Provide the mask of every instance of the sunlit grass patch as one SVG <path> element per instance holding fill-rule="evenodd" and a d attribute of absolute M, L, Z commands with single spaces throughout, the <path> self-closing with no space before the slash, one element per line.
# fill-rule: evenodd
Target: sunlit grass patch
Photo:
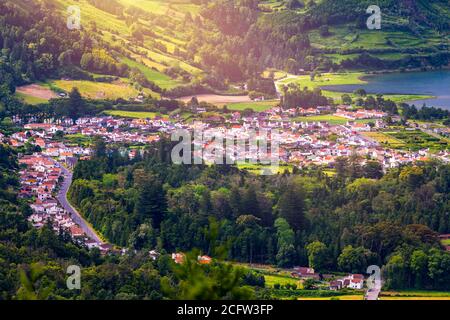
<path fill-rule="evenodd" d="M 233 110 L 242 111 L 246 109 L 252 109 L 253 111 L 260 112 L 266 111 L 279 104 L 279 100 L 270 100 L 268 101 L 252 102 L 232 103 L 227 105 L 228 110 Z"/>
<path fill-rule="evenodd" d="M 109 111 L 105 111 L 105 114 L 113 116 L 128 118 L 143 119 L 152 119 L 159 115 L 161 115 L 155 112 L 134 112 L 130 111 L 114 110 L 107 110 Z"/>
<path fill-rule="evenodd" d="M 85 98 L 96 99 L 117 99 L 121 98 L 126 100 L 136 98 L 140 92 L 129 84 L 125 82 L 121 81 L 114 83 L 107 83 L 90 81 L 74 80 L 76 81 L 68 80 L 57 80 L 50 83 L 63 91 L 70 92 L 74 88 L 78 88 L 80 92 Z M 158 97 L 160 95 L 148 89 L 143 89 L 143 92 L 154 97 Z"/>

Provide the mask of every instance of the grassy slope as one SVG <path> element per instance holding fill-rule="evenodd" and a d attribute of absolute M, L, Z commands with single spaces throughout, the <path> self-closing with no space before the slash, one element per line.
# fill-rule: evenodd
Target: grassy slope
<path fill-rule="evenodd" d="M 128 58 L 124 58 L 120 60 L 129 66 L 133 68 L 137 68 L 146 76 L 148 80 L 152 81 L 160 87 L 164 89 L 169 89 L 174 88 L 182 84 L 182 82 L 175 80 L 164 74 L 147 66 L 143 63 L 139 63 L 135 61 Z"/>
<path fill-rule="evenodd" d="M 35 105 L 48 102 L 48 100 L 21 93 L 16 93 L 16 96 L 21 100 L 26 103 L 31 105 Z"/>
<path fill-rule="evenodd" d="M 165 30 L 160 27 L 152 28 L 156 35 L 155 37 L 146 36 L 142 46 L 135 43 L 131 38 L 131 30 L 122 19 L 99 9 L 89 4 L 87 0 L 43 0 L 43 1 L 56 3 L 59 9 L 64 12 L 67 7 L 71 5 L 78 5 L 81 9 L 82 25 L 85 27 L 94 21 L 103 39 L 113 45 L 118 46 L 126 50 L 132 59 L 124 58 L 121 60 L 130 66 L 139 68 L 147 77 L 147 78 L 163 88 L 170 89 L 183 84 L 182 80 L 175 80 L 164 74 L 165 71 L 168 67 L 177 65 L 189 73 L 196 75 L 200 75 L 203 71 L 193 66 L 172 54 L 176 47 L 185 52 L 184 46 L 186 42 L 183 34 L 175 34 L 174 32 Z M 195 15 L 199 9 L 198 5 L 191 4 L 185 0 L 179 0 L 175 1 L 167 0 L 118 0 L 125 7 L 133 6 L 141 9 L 147 12 L 163 16 L 168 16 L 175 21 L 181 21 L 187 11 Z M 152 46 L 156 42 L 164 44 L 167 48 L 169 52 L 162 52 Z M 142 26 L 149 26 L 148 22 L 137 19 Z"/>
<path fill-rule="evenodd" d="M 87 81 L 75 81 L 58 80 L 54 81 L 50 81 L 52 85 L 69 93 L 74 87 L 78 88 L 80 92 L 84 97 L 94 99 L 119 99 L 117 98 L 129 99 L 136 98 L 139 93 L 139 91 L 130 85 L 124 80 L 119 83 L 106 83 Z M 148 89 L 144 89 L 143 91 L 146 95 L 150 95 L 154 97 L 158 97 L 160 95 Z"/>
<path fill-rule="evenodd" d="M 407 25 L 408 22 L 406 18 L 393 15 L 389 12 L 391 8 L 386 8 L 387 4 L 381 4 L 382 12 L 382 30 L 366 30 L 354 28 L 355 23 L 349 23 L 331 26 L 329 29 L 330 35 L 326 37 L 322 37 L 318 30 L 314 30 L 309 33 L 310 40 L 313 47 L 319 49 L 336 50 L 342 53 L 328 54 L 324 54 L 324 56 L 330 58 L 333 62 L 338 63 L 345 59 L 352 59 L 360 55 L 353 53 L 345 53 L 345 50 L 358 49 L 362 49 L 369 52 L 373 56 L 385 60 L 394 61 L 421 54 L 413 54 L 409 52 L 401 52 L 405 49 L 428 49 L 431 47 L 436 47 L 440 44 L 448 44 L 450 40 L 450 34 L 440 34 L 436 31 L 429 28 L 421 28 L 416 34 L 404 31 L 397 31 L 396 26 Z M 450 7 L 444 3 L 429 3 L 429 1 L 422 1 L 418 8 L 423 14 L 438 14 L 443 17 L 450 19 Z M 285 5 L 286 1 L 269 0 L 262 3 L 265 6 L 279 11 L 288 10 Z M 380 49 L 388 49 L 389 53 L 375 51 Z M 304 13 L 306 9 L 298 9 L 297 13 Z M 381 1 L 374 1 L 369 4 L 376 4 Z M 323 1 L 314 1 L 318 3 Z"/>

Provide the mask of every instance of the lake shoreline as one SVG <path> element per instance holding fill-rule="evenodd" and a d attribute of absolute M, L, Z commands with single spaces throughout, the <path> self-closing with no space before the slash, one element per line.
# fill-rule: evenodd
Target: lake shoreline
<path fill-rule="evenodd" d="M 450 101 L 447 88 L 449 88 L 450 70 L 443 69 L 424 72 L 420 71 L 401 72 L 384 72 L 365 74 L 359 75 L 358 80 L 363 83 L 328 85 L 320 86 L 321 90 L 326 90 L 337 93 L 352 93 L 358 89 L 364 89 L 368 94 L 395 95 L 411 96 L 411 99 L 406 99 L 404 102 L 410 105 L 417 104 L 421 107 L 422 102 L 428 106 L 432 106 L 448 110 L 450 109 Z"/>

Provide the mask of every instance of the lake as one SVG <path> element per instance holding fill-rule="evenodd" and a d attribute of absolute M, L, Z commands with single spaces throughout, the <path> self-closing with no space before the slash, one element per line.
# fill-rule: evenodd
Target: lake
<path fill-rule="evenodd" d="M 369 82 L 367 84 L 351 85 L 335 85 L 321 87 L 324 89 L 333 91 L 350 93 L 362 87 L 367 92 L 373 94 L 410 94 L 434 96 L 436 98 L 424 100 L 411 101 L 410 103 L 420 107 L 425 103 L 428 106 L 440 107 L 445 109 L 450 110 L 450 70 L 442 71 L 419 72 L 397 73 L 364 76 L 364 80 Z"/>

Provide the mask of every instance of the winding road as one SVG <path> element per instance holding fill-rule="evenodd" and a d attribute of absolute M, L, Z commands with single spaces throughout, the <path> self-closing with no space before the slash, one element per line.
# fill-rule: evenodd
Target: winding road
<path fill-rule="evenodd" d="M 64 178 L 64 180 L 60 187 L 57 197 L 57 199 L 63 207 L 71 216 L 74 222 L 78 224 L 80 227 L 86 234 L 89 237 L 100 244 L 104 243 L 96 232 L 84 219 L 81 215 L 76 209 L 72 207 L 67 198 L 67 195 L 73 179 L 73 174 L 61 164 L 57 163 L 62 170 Z"/>

